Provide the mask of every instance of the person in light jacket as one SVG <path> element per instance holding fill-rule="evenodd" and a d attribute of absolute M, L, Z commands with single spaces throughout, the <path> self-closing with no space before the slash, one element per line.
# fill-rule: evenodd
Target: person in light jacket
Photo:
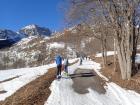
<path fill-rule="evenodd" d="M 65 59 L 64 60 L 64 70 L 67 74 L 68 72 L 68 67 L 69 63 L 67 58 Z"/>

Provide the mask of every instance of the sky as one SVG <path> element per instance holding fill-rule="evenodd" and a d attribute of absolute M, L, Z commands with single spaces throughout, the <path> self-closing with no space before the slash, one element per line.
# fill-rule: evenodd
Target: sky
<path fill-rule="evenodd" d="M 63 27 L 63 20 L 64 18 L 62 10 L 61 11 L 60 6 L 61 0 L 0 0 L 0 29 L 10 29 L 14 31 L 17 31 L 27 25 L 32 24 L 37 24 L 37 25 L 49 28 L 52 30 L 57 30 L 57 31 L 62 29 Z"/>

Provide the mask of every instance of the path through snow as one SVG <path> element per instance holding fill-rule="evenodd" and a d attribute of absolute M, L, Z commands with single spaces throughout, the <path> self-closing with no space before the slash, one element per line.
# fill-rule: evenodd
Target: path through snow
<path fill-rule="evenodd" d="M 0 73 L 0 101 L 4 101 L 5 99 L 13 94 L 19 89 L 32 81 L 48 72 L 48 69 L 56 67 L 56 64 L 54 63 L 52 64 L 50 64 L 37 67 L 29 68 L 12 69 L 8 70 L 1 70 Z M 72 59 L 71 58 L 70 63 L 76 62 L 75 61 L 78 59 Z"/>
<path fill-rule="evenodd" d="M 106 86 L 103 87 L 107 90 L 106 91 L 105 93 L 100 93 L 93 89 L 89 87 L 88 90 L 88 92 L 84 94 L 81 94 L 77 92 L 75 92 L 73 87 L 71 86 L 74 84 L 72 79 L 64 79 L 64 78 L 59 81 L 55 79 L 50 88 L 52 92 L 50 96 L 46 102 L 45 105 L 139 105 L 140 101 L 140 94 L 137 93 L 133 91 L 129 91 L 124 89 L 120 87 L 114 83 L 106 83 Z M 84 61 L 82 66 L 79 66 L 79 63 L 73 65 L 69 67 L 70 73 L 70 74 L 74 73 L 75 70 L 79 68 L 82 69 L 86 69 L 91 70 L 89 69 L 94 69 L 97 74 L 103 79 L 107 81 L 108 79 L 102 75 L 99 71 L 101 67 L 100 68 L 100 64 L 97 63 L 92 61 Z M 80 83 L 83 84 L 85 83 Z"/>

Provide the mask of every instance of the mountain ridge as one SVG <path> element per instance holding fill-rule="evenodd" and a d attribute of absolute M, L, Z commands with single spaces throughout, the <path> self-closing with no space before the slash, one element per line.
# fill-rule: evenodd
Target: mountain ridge
<path fill-rule="evenodd" d="M 31 25 L 28 25 L 22 28 L 17 32 L 11 31 L 13 30 L 5 29 L 0 29 L 0 49 L 3 48 L 8 47 L 16 43 L 22 39 L 30 36 L 37 36 L 46 37 L 50 37 L 52 33 L 50 29 L 48 28 L 38 26 L 40 25 L 33 24 L 29 24 Z"/>

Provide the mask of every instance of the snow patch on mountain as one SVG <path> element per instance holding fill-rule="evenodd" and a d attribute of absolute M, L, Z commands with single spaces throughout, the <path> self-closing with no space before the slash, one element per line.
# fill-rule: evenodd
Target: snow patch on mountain
<path fill-rule="evenodd" d="M 23 34 L 27 36 L 43 36 L 43 37 L 47 36 L 47 37 L 51 36 L 52 33 L 49 28 L 41 27 L 37 25 L 33 24 L 26 26 L 20 30 L 19 29 L 19 33 Z"/>
<path fill-rule="evenodd" d="M 36 36 L 31 36 L 24 38 L 16 44 L 18 45 L 22 45 L 21 46 L 28 43 L 29 42 L 34 39 L 38 37 Z"/>
<path fill-rule="evenodd" d="M 64 48 L 65 46 L 65 44 L 64 43 L 60 43 L 54 42 L 55 43 L 50 43 L 49 45 L 50 49 L 55 48 Z"/>
<path fill-rule="evenodd" d="M 21 29 L 32 29 L 37 27 L 37 25 L 33 24 L 26 26 L 23 28 Z"/>

